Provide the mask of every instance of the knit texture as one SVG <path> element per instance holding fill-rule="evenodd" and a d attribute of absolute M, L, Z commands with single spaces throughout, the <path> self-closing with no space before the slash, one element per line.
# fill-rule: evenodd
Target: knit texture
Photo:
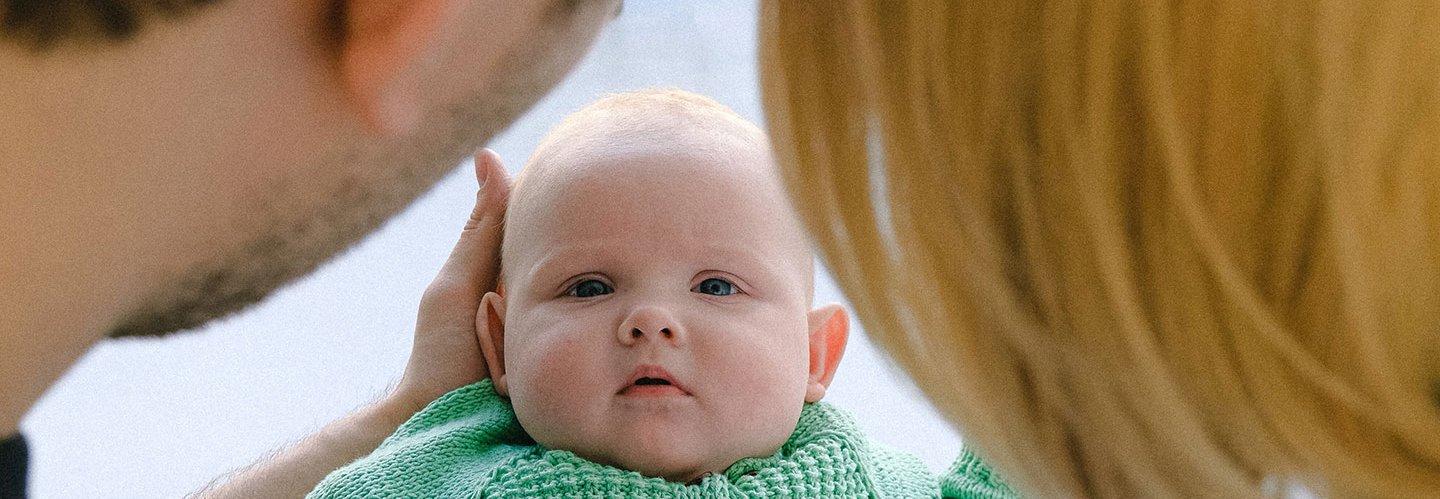
<path fill-rule="evenodd" d="M 543 449 L 523 432 L 508 402 L 497 395 L 488 379 L 444 395 L 411 418 L 370 455 L 330 474 L 308 497 L 319 498 L 483 497 L 488 498 L 534 497 L 727 498 L 836 497 L 931 498 L 940 496 L 941 484 L 919 459 L 867 440 L 849 415 L 827 403 L 806 404 L 794 433 L 772 457 L 741 459 L 722 474 L 710 475 L 694 485 L 676 483 L 590 462 L 566 451 Z"/>
<path fill-rule="evenodd" d="M 947 499 L 1015 499 L 1020 495 L 1004 482 L 977 456 L 968 448 L 963 448 L 959 457 L 940 480 L 943 497 Z"/>

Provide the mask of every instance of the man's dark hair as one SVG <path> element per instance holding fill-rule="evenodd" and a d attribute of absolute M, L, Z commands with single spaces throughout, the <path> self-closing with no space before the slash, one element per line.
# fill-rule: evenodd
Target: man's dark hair
<path fill-rule="evenodd" d="M 155 18 L 177 18 L 219 0 L 0 0 L 0 38 L 39 50 L 44 50 L 69 41 L 118 43 L 133 38 L 141 29 L 144 23 Z"/>

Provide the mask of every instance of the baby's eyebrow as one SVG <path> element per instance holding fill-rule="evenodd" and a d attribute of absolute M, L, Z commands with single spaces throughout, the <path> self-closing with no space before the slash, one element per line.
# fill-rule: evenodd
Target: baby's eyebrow
<path fill-rule="evenodd" d="M 708 245 L 701 248 L 700 254 L 705 255 L 703 265 L 710 267 L 702 270 L 719 270 L 734 273 L 743 278 L 748 277 L 752 279 L 770 281 L 781 279 L 785 272 L 781 258 L 765 258 L 752 248 L 723 245 Z M 549 273 L 568 274 L 572 269 L 564 269 L 560 262 L 573 261 L 596 255 L 604 255 L 608 246 L 604 244 L 585 244 L 554 248 L 543 254 L 522 274 L 531 280 L 547 278 Z M 591 260 L 590 265 L 606 266 L 609 256 Z"/>
<path fill-rule="evenodd" d="M 574 260 L 584 256 L 596 254 L 600 250 L 604 248 L 604 245 L 595 244 L 597 245 L 568 245 L 555 248 L 549 250 L 536 259 L 534 264 L 527 269 L 526 275 L 533 275 L 539 272 L 541 269 L 553 266 L 554 262 L 561 261 Z"/>
<path fill-rule="evenodd" d="M 709 246 L 705 248 L 705 252 L 715 260 L 732 265 L 744 265 L 774 275 L 778 275 L 781 269 L 777 262 L 767 261 L 772 259 L 763 258 L 753 250 L 728 247 Z"/>
<path fill-rule="evenodd" d="M 578 256 L 593 252 L 593 250 L 585 250 L 574 248 L 555 248 L 543 254 L 531 265 L 527 268 L 523 270 L 522 275 L 529 281 L 534 282 L 539 279 L 547 277 L 547 269 L 552 273 L 561 273 L 557 270 L 549 270 L 557 267 L 554 263 L 574 260 Z"/>

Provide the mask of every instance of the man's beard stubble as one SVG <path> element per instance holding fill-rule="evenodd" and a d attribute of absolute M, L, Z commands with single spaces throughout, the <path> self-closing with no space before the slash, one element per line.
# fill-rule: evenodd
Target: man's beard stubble
<path fill-rule="evenodd" d="M 375 168 L 391 173 L 368 184 L 352 178 L 343 180 L 329 192 L 310 194 L 326 201 L 312 213 L 256 213 L 270 219 L 269 228 L 224 258 L 201 262 L 169 286 L 157 290 L 111 329 L 107 337 L 156 337 L 190 329 L 237 312 L 260 301 L 281 286 L 307 274 L 338 253 L 354 245 L 418 198 L 478 147 L 503 130 L 558 83 L 593 42 L 594 33 L 576 33 L 577 15 L 559 19 L 553 11 L 535 41 L 521 44 L 498 65 L 500 78 L 489 90 L 488 98 L 478 99 L 432 115 L 420 126 L 420 134 L 367 159 Z M 362 146 L 352 146 L 344 154 L 325 160 L 331 169 L 358 160 Z M 571 53 L 563 49 L 576 44 L 576 36 L 589 36 Z"/>

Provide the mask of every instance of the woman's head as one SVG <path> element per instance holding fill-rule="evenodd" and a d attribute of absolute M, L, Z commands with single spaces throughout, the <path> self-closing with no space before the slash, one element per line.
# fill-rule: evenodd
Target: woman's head
<path fill-rule="evenodd" d="M 1440 494 L 1440 208 L 1440 11 L 1432 2 L 1271 1 L 1146 2 L 848 1 L 822 7 L 771 0 L 763 8 L 762 53 L 766 107 L 780 167 L 800 212 L 867 328 L 1000 470 L 1033 494 L 1106 496 L 1245 495 L 1298 482 L 1326 494 L 1390 496 Z"/>

